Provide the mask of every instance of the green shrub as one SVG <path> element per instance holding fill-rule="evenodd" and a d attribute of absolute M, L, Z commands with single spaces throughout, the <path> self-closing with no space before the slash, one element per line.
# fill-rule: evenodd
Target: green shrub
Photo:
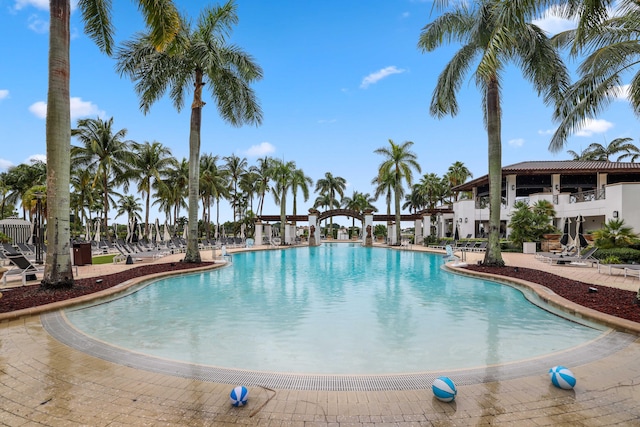
<path fill-rule="evenodd" d="M 631 264 L 632 263 L 640 263 L 640 250 L 629 248 L 599 248 L 594 254 L 593 256 L 598 259 L 602 262 L 606 259 L 610 257 L 615 257 L 620 261 L 619 263 Z"/>
<path fill-rule="evenodd" d="M 614 256 L 610 255 L 600 261 L 605 264 L 620 264 L 622 263 L 620 259 L 616 256 Z"/>

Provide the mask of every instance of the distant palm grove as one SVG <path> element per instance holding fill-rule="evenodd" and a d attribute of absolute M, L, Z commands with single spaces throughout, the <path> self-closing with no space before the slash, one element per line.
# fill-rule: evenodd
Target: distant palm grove
<path fill-rule="evenodd" d="M 251 85 L 265 77 L 252 56 L 227 40 L 239 19 L 233 1 L 204 9 L 195 21 L 179 13 L 174 1 L 136 1 L 148 30 L 115 48 L 110 2 L 87 0 L 78 3 L 87 33 L 102 52 L 117 59 L 117 72 L 131 79 L 144 113 L 167 92 L 178 112 L 189 99 L 191 109 L 188 159 L 176 160 L 160 142 L 127 142 L 125 129 L 113 129 L 113 120 L 83 119 L 73 129 L 70 118 L 70 0 L 51 0 L 46 136 L 47 164 L 20 165 L 1 176 L 3 217 L 19 204 L 26 213 L 33 210 L 34 185 L 47 194 L 47 260 L 42 286 L 52 289 L 74 285 L 70 253 L 70 211 L 75 211 L 76 225 L 94 214 L 104 222 L 111 206 L 128 216 L 139 214 L 142 202 L 146 223 L 150 207 L 156 205 L 174 223 L 179 220 L 181 209 L 187 209 L 189 234 L 185 262 L 198 262 L 198 218 L 209 225 L 222 200 L 232 204 L 234 224 L 261 213 L 268 192 L 281 208 L 281 217 L 297 209 L 297 195 L 307 198 L 314 181 L 292 163 L 264 157 L 253 166 L 237 156 L 220 157 L 219 153 L 200 155 L 200 133 L 206 88 L 221 119 L 232 126 L 261 125 L 263 112 Z M 436 15 L 416 38 L 417 49 L 428 55 L 446 44 L 455 44 L 457 50 L 433 84 L 430 112 L 434 117 L 455 116 L 461 109 L 456 96 L 471 75 L 481 95 L 483 116 L 487 133 L 489 188 L 489 229 L 484 264 L 502 266 L 499 241 L 501 191 L 501 110 L 511 107 L 502 103 L 500 81 L 513 64 L 552 111 L 558 127 L 548 146 L 554 153 L 564 149 L 568 137 L 581 129 L 587 119 L 595 118 L 615 99 L 624 95 L 635 112 L 640 111 L 640 71 L 637 67 L 637 30 L 640 19 L 640 5 L 635 0 L 605 1 L 529 1 L 474 0 L 467 2 L 435 1 Z M 462 163 L 455 163 L 444 178 L 428 174 L 416 179 L 422 171 L 409 142 L 388 144 L 375 150 L 382 158 L 377 170 L 372 170 L 375 195 L 355 193 L 344 199 L 345 179 L 328 174 L 316 178 L 316 206 L 331 208 L 347 201 L 364 205 L 381 196 L 399 220 L 400 209 L 418 209 L 448 202 L 461 195 L 451 194 L 452 187 L 471 176 Z M 636 161 L 639 150 L 622 139 L 609 146 L 592 145 L 583 153 L 570 153 L 577 158 L 607 158 L 617 153 Z M 549 37 L 534 21 L 549 13 L 577 22 L 577 28 Z M 581 61 L 573 84 L 563 56 Z M 127 193 L 132 184 L 142 200 Z M 72 133 L 80 144 L 69 150 Z M 625 87 L 623 72 L 634 74 Z"/>
<path fill-rule="evenodd" d="M 220 225 L 220 205 L 232 208 L 233 220 L 224 224 L 228 233 L 238 233 L 243 223 L 251 231 L 257 216 L 262 216 L 265 198 L 271 197 L 283 215 L 297 215 L 299 201 L 309 202 L 312 192 L 317 193 L 312 206 L 321 210 L 344 208 L 362 212 L 366 209 L 378 210 L 373 203 L 380 199 L 384 201 L 388 214 L 392 214 L 396 194 L 402 209 L 414 212 L 450 203 L 462 196 L 451 189 L 473 176 L 462 162 L 454 162 L 443 177 L 430 172 L 415 180 L 406 175 L 404 160 L 398 163 L 399 176 L 410 185 L 409 192 L 401 185 L 396 187 L 395 162 L 381 159 L 380 170 L 371 169 L 374 194 L 354 190 L 351 194 L 345 194 L 347 179 L 328 172 L 316 179 L 310 177 L 292 161 L 286 162 L 266 155 L 250 165 L 246 158 L 234 155 L 222 156 L 205 153 L 199 159 L 199 237 L 211 237 L 213 225 Z M 81 143 L 71 147 L 71 186 L 72 238 L 85 233 L 84 224 L 100 221 L 104 233 L 113 222 L 123 224 L 134 218 L 144 225 L 152 225 L 149 212 L 158 211 L 165 214 L 161 221 L 181 228 L 186 222 L 189 174 L 188 160 L 174 158 L 169 149 L 157 141 L 140 143 L 126 139 L 127 129 L 113 129 L 113 120 L 98 119 L 80 119 L 71 134 Z M 46 163 L 36 161 L 31 164 L 21 164 L 0 174 L 0 217 L 19 216 L 30 219 L 35 215 L 37 191 L 46 192 Z M 410 150 L 412 142 L 397 144 L 390 139 L 388 145 L 375 151 L 399 153 L 399 161 L 405 156 L 416 157 Z M 46 196 L 42 206 L 47 207 Z"/>

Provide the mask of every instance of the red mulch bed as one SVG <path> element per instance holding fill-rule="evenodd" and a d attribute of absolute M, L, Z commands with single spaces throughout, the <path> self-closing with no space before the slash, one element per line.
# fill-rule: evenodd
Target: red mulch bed
<path fill-rule="evenodd" d="M 616 288 L 598 285 L 594 285 L 561 277 L 547 272 L 532 269 L 508 267 L 491 267 L 480 265 L 469 265 L 465 268 L 470 270 L 516 278 L 543 285 L 564 298 L 578 304 L 610 315 L 640 323 L 640 305 L 636 301 L 637 292 L 623 290 Z M 597 292 L 589 292 L 589 288 L 596 288 Z"/>
<path fill-rule="evenodd" d="M 466 269 L 517 278 L 540 284 L 552 290 L 559 295 L 580 305 L 594 309 L 601 312 L 640 323 L 640 304 L 636 304 L 636 293 L 606 286 L 592 285 L 558 276 L 546 272 L 524 268 L 504 267 L 493 267 L 470 265 Z M 211 265 L 211 263 L 192 264 L 176 262 L 172 263 L 153 264 L 140 266 L 121 272 L 103 276 L 76 280 L 73 288 L 53 291 L 42 289 L 38 286 L 19 287 L 2 291 L 3 296 L 0 300 L 0 313 L 32 307 L 68 299 L 92 293 L 106 289 L 136 277 L 160 272 L 182 270 Z M 596 293 L 589 293 L 590 286 L 599 289 Z M 95 282 L 98 278 L 102 279 L 101 283 Z"/>
<path fill-rule="evenodd" d="M 187 263 L 176 262 L 172 263 L 165 263 L 144 265 L 113 274 L 75 280 L 74 286 L 69 289 L 49 290 L 43 289 L 39 286 L 27 286 L 2 290 L 2 296 L 0 300 L 0 313 L 4 313 L 69 299 L 104 290 L 136 277 L 156 273 L 189 269 L 211 265 L 213 263 Z M 97 283 L 97 279 L 102 279 L 101 283 Z"/>

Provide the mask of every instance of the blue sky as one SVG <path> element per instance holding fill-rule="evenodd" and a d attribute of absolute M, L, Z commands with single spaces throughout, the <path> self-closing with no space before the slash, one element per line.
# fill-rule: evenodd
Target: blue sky
<path fill-rule="evenodd" d="M 264 79 L 254 86 L 264 112 L 263 125 L 234 128 L 220 120 L 212 100 L 203 108 L 202 153 L 246 156 L 250 165 L 264 154 L 293 161 L 315 181 L 329 171 L 348 180 L 347 195 L 355 191 L 374 193 L 370 183 L 382 158 L 373 151 L 394 142 L 412 141 L 423 173 L 444 174 L 451 164 L 460 160 L 478 177 L 487 173 L 487 135 L 483 125 L 480 95 L 471 78 L 459 92 L 460 115 L 441 119 L 430 117 L 428 109 L 437 76 L 456 50 L 456 46 L 442 48 L 425 55 L 416 48 L 420 30 L 433 19 L 432 2 L 413 0 L 306 0 L 280 0 L 276 2 L 237 0 L 239 20 L 230 40 L 252 55 L 264 70 Z M 0 58 L 0 171 L 35 158 L 44 158 L 48 39 L 48 0 L 0 0 Z M 178 159 L 188 156 L 189 108 L 178 114 L 167 98 L 157 102 L 146 116 L 140 113 L 132 82 L 117 75 L 114 60 L 104 56 L 84 34 L 79 14 L 72 13 L 71 70 L 72 124 L 84 117 L 114 118 L 115 129 L 127 128 L 127 138 L 140 142 L 158 141 L 169 147 Z M 561 160 L 569 158 L 565 150 L 581 151 L 593 142 L 606 143 L 617 137 L 638 137 L 638 122 L 625 101 L 615 102 L 604 114 L 567 142 L 566 149 L 555 155 L 547 149 L 552 129 L 551 112 L 516 68 L 506 70 L 503 85 L 503 165 L 529 160 Z M 133 1 L 114 1 L 115 40 L 122 41 L 144 28 Z M 203 6 L 214 3 L 176 0 L 181 10 L 195 19 Z M 569 24 L 549 19 L 538 21 L 542 27 L 552 32 Z M 306 212 L 317 195 L 313 193 L 306 204 L 299 196 L 298 212 Z M 233 216 L 225 203 L 220 207 L 223 222 Z M 270 197 L 263 213 L 279 213 Z M 383 199 L 376 204 L 381 211 L 385 209 Z"/>

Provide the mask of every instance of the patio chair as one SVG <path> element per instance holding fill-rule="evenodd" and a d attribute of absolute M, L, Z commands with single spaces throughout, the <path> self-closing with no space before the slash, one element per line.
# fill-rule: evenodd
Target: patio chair
<path fill-rule="evenodd" d="M 3 282 L 3 286 L 6 286 L 6 280 L 9 275 L 21 275 L 23 287 L 26 285 L 28 275 L 34 275 L 40 272 L 44 272 L 44 266 L 35 265 L 22 254 L 18 254 L 16 255 L 7 255 L 7 258 L 12 266 L 12 268 L 5 272 L 2 278 Z"/>
<path fill-rule="evenodd" d="M 18 251 L 16 249 L 14 246 L 8 243 L 2 243 L 2 248 L 3 252 L 7 255 L 12 255 L 12 256 L 16 255 L 20 255 L 22 254 Z"/>
<path fill-rule="evenodd" d="M 592 255 L 597 251 L 598 247 L 592 247 L 583 254 L 574 256 L 565 256 L 561 255 L 550 257 L 548 257 L 550 264 L 555 265 L 571 265 L 576 266 L 587 265 L 589 262 L 593 267 L 593 264 L 599 264 L 599 260 Z"/>
<path fill-rule="evenodd" d="M 457 261 L 460 259 L 454 253 L 453 249 L 451 245 L 446 245 L 445 250 L 446 250 L 446 254 L 442 256 L 445 262 L 453 261 Z"/>

